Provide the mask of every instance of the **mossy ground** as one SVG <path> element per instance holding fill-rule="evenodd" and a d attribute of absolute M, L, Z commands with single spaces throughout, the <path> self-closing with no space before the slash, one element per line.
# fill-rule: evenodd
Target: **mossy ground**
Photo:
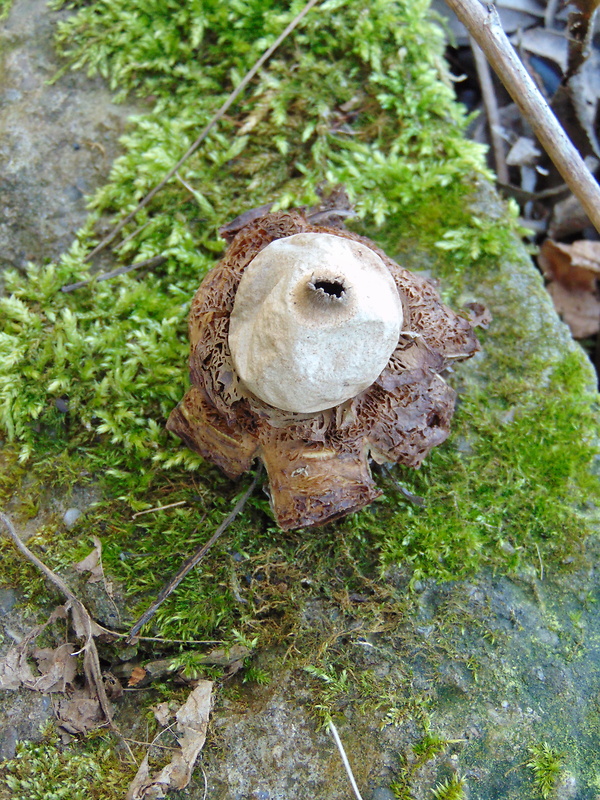
<path fill-rule="evenodd" d="M 101 484 L 104 498 L 70 533 L 51 521 L 29 542 L 54 569 L 64 569 L 90 551 L 90 535 L 102 538 L 105 571 L 122 586 L 131 612 L 140 611 L 188 555 L 210 536 L 248 481 L 235 485 L 164 432 L 166 416 L 185 391 L 187 378 L 186 313 L 198 282 L 223 249 L 217 228 L 242 211 L 274 200 L 279 208 L 314 203 L 318 185 L 343 183 L 361 215 L 354 227 L 382 245 L 391 256 L 440 278 L 446 299 L 457 305 L 469 291 L 475 299 L 491 293 L 504 266 L 521 262 L 514 209 L 478 210 L 471 202 L 486 174 L 483 150 L 463 137 L 466 119 L 453 94 L 442 59 L 442 37 L 422 0 L 326 0 L 278 50 L 251 88 L 157 198 L 126 229 L 109 265 L 164 255 L 168 260 L 153 271 L 134 273 L 65 294 L 59 288 L 89 274 L 83 260 L 113 217 L 131 210 L 178 159 L 246 71 L 304 4 L 265 0 L 238 0 L 226 4 L 207 0 L 98 0 L 70 5 L 78 11 L 58 27 L 58 42 L 68 66 L 102 73 L 116 91 L 138 95 L 152 109 L 133 121 L 107 185 L 90 200 L 90 220 L 68 253 L 56 264 L 31 265 L 27 275 L 6 273 L 7 296 L 0 300 L 0 424 L 5 440 L 0 492 L 21 518 L 32 517 L 49 486 L 61 492 L 76 483 Z M 427 702 L 396 690 L 362 686 L 336 644 L 340 631 L 307 624 L 302 609 L 317 599 L 360 623 L 360 631 L 396 629 L 411 607 L 410 592 L 392 589 L 383 577 L 388 569 L 402 563 L 409 587 L 426 578 L 457 579 L 485 566 L 506 573 L 541 562 L 555 571 L 570 568 L 590 527 L 584 512 L 597 484 L 588 469 L 596 454 L 597 422 L 586 359 L 575 347 L 545 348 L 554 326 L 535 312 L 500 303 L 490 332 L 481 335 L 484 357 L 457 371 L 461 398 L 450 441 L 432 453 L 420 471 L 398 470 L 396 478 L 426 502 L 421 509 L 406 502 L 389 483 L 384 497 L 365 511 L 316 531 L 278 532 L 263 494 L 256 494 L 197 573 L 191 574 L 157 613 L 151 632 L 173 639 L 252 641 L 255 649 L 277 644 L 286 663 L 349 672 L 358 697 L 391 697 L 381 714 L 402 706 L 417 716 Z M 32 604 L 47 592 L 42 580 L 2 541 L 0 582 L 20 587 Z M 194 652 L 155 644 L 151 654 L 167 653 L 194 667 Z M 184 500 L 187 505 L 135 518 L 135 511 Z"/>

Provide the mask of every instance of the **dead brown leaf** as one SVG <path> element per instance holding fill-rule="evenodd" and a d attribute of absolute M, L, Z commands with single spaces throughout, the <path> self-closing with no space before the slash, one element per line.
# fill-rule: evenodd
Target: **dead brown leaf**
<path fill-rule="evenodd" d="M 10 649 L 5 657 L 0 660 L 0 689 L 13 690 L 23 688 L 36 689 L 35 684 L 38 679 L 33 673 L 27 659 L 30 646 L 43 631 L 56 619 L 65 619 L 67 615 L 67 605 L 56 607 L 45 622 L 31 629 L 20 643 Z"/>
<path fill-rule="evenodd" d="M 600 302 L 596 296 L 587 290 L 576 288 L 567 288 L 560 283 L 556 281 L 549 284 L 547 288 L 552 298 L 557 312 L 569 326 L 574 339 L 582 339 L 592 336 L 600 331 Z"/>
<path fill-rule="evenodd" d="M 542 246 L 539 257 L 539 263 L 546 278 L 560 283 L 566 288 L 578 288 L 590 292 L 594 292 L 596 288 L 596 282 L 600 276 L 600 242 L 583 240 L 577 241 L 572 244 L 563 244 L 547 239 Z"/>
<path fill-rule="evenodd" d="M 129 678 L 128 683 L 128 687 L 135 687 L 145 679 L 147 674 L 145 668 L 137 664 L 133 669 Z"/>
<path fill-rule="evenodd" d="M 568 43 L 563 31 L 556 30 L 544 27 L 537 26 L 523 30 L 519 30 L 515 35 L 511 36 L 511 41 L 514 45 L 527 51 L 557 64 L 563 73 L 566 72 L 568 59 Z"/>
<path fill-rule="evenodd" d="M 598 280 L 600 276 L 600 242 L 582 240 L 569 244 L 558 243 L 549 239 L 544 242 L 538 258 L 540 266 L 545 276 L 550 282 L 547 287 L 559 315 L 568 324 L 575 339 L 582 339 L 596 334 L 600 329 L 600 299 L 598 295 Z"/>
<path fill-rule="evenodd" d="M 10 649 L 5 657 L 0 660 L 0 689 L 9 690 L 14 690 L 24 687 L 28 688 L 35 683 L 35 677 L 27 660 L 27 649 L 21 646 L 17 646 Z"/>
<path fill-rule="evenodd" d="M 77 671 L 77 661 L 73 654 L 78 650 L 72 643 L 65 643 L 54 649 L 50 648 L 37 648 L 32 654 L 37 663 L 40 674 L 31 688 L 40 692 L 65 692 L 68 686 L 72 685 Z"/>
<path fill-rule="evenodd" d="M 103 726 L 108 723 L 101 704 L 96 696 L 92 695 L 90 688 L 77 689 L 68 697 L 60 698 L 55 704 L 54 709 L 60 726 L 71 735 L 86 734 Z"/>
<path fill-rule="evenodd" d="M 102 546 L 100 541 L 97 537 L 93 537 L 95 548 L 82 560 L 75 564 L 75 569 L 79 572 L 89 572 L 88 583 L 95 583 L 100 581 L 104 578 L 101 559 L 102 553 Z"/>
<path fill-rule="evenodd" d="M 157 721 L 162 727 L 166 727 L 170 722 L 174 714 L 169 703 L 167 702 L 162 702 L 151 708 Z"/>
<path fill-rule="evenodd" d="M 213 683 L 209 681 L 200 681 L 176 715 L 180 749 L 160 772 L 151 777 L 149 769 L 148 755 L 146 755 L 127 793 L 126 800 L 160 800 L 171 790 L 181 790 L 189 784 L 194 766 L 206 739 L 211 704 Z"/>
<path fill-rule="evenodd" d="M 23 543 L 10 518 L 0 511 L 0 522 L 5 529 L 9 538 L 22 555 L 38 569 L 66 598 L 66 604 L 55 609 L 45 623 L 32 630 L 18 647 L 0 662 L 0 675 L 4 683 L 11 688 L 18 688 L 15 683 L 34 689 L 38 679 L 34 677 L 34 686 L 29 685 L 30 679 L 26 660 L 28 647 L 55 618 L 65 618 L 70 610 L 72 623 L 77 636 L 85 640 L 79 651 L 83 654 L 83 669 L 85 680 L 85 688 L 71 693 L 68 699 L 58 700 L 56 712 L 64 729 L 70 732 L 84 732 L 105 725 L 119 735 L 131 758 L 135 761 L 128 744 L 119 733 L 113 721 L 112 708 L 103 678 L 99 657 L 94 637 L 101 635 L 110 638 L 116 635 L 95 623 L 85 607 L 72 591 L 62 577 L 51 570 Z M 70 644 L 59 647 L 59 654 L 41 653 L 40 664 L 48 668 L 42 677 L 48 691 L 51 686 L 55 692 L 62 679 L 65 686 L 72 681 L 72 664 L 68 662 L 74 655 Z M 57 667 L 64 660 L 64 675 L 57 675 Z"/>

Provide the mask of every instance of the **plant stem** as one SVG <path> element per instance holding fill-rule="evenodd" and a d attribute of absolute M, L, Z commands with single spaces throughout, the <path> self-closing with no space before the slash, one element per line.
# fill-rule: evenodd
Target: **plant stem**
<path fill-rule="evenodd" d="M 447 4 L 455 13 L 484 52 L 488 60 L 516 104 L 531 126 L 536 136 L 554 163 L 557 169 L 573 193 L 578 198 L 594 227 L 600 232 L 600 188 L 526 70 L 502 29 L 497 11 L 493 5 L 484 6 L 477 0 L 446 0 Z"/>

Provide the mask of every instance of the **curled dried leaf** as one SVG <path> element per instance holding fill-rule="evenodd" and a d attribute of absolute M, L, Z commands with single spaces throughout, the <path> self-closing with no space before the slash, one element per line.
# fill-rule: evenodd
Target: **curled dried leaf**
<path fill-rule="evenodd" d="M 35 683 L 35 677 L 27 660 L 27 653 L 26 649 L 18 647 L 14 647 L 9 650 L 6 656 L 0 659 L 0 690 L 14 690 L 24 687 L 32 687 Z"/>
<path fill-rule="evenodd" d="M 564 244 L 547 239 L 542 246 L 539 257 L 539 263 L 546 278 L 550 280 L 557 281 L 567 288 L 577 288 L 589 291 L 594 291 L 596 282 L 600 276 L 600 242 L 584 240 L 580 240 L 570 244 Z"/>
<path fill-rule="evenodd" d="M 68 686 L 73 684 L 77 670 L 77 662 L 73 654 L 79 649 L 72 643 L 65 643 L 54 649 L 50 648 L 38 648 L 33 651 L 33 656 L 36 661 L 40 675 L 32 688 L 40 692 L 65 692 Z"/>
<path fill-rule="evenodd" d="M 180 790 L 188 785 L 198 756 L 205 743 L 212 700 L 212 682 L 201 680 L 176 714 L 176 728 L 180 749 L 176 751 L 171 760 L 162 770 L 153 776 L 150 775 L 148 754 L 145 756 L 129 789 L 125 800 L 158 800 L 165 797 L 170 790 Z"/>
<path fill-rule="evenodd" d="M 68 696 L 61 697 L 55 704 L 55 712 L 59 726 L 71 735 L 84 735 L 103 726 L 107 725 L 107 720 L 102 706 L 96 695 L 90 687 L 76 690 Z"/>
<path fill-rule="evenodd" d="M 545 277 L 549 280 L 548 289 L 558 313 L 569 326 L 574 339 L 582 339 L 596 334 L 600 329 L 600 299 L 598 295 L 598 280 L 600 276 L 600 242 L 583 240 L 568 244 L 559 243 L 548 239 L 543 244 L 538 259 Z"/>
<path fill-rule="evenodd" d="M 94 549 L 82 560 L 75 564 L 75 569 L 79 572 L 89 572 L 88 583 L 95 583 L 100 581 L 104 578 L 102 564 L 102 546 L 100 541 L 97 537 L 93 537 L 94 545 Z"/>
<path fill-rule="evenodd" d="M 548 285 L 548 290 L 552 298 L 556 311 L 569 326 L 572 336 L 576 339 L 584 339 L 594 335 L 600 331 L 600 302 L 596 296 L 588 290 L 577 288 L 567 288 L 557 281 Z"/>

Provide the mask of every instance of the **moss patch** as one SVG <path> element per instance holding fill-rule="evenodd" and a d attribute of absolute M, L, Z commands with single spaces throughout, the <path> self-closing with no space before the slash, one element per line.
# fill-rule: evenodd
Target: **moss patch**
<path fill-rule="evenodd" d="M 118 796 L 124 796 L 128 785 L 128 773 L 120 764 L 118 758 L 105 733 L 93 738 L 76 753 L 60 748 L 59 737 L 51 725 L 44 728 L 42 741 L 38 744 L 28 743 L 18 743 L 15 758 L 0 764 L 0 799 L 5 800 L 73 800 L 113 800 Z"/>
<path fill-rule="evenodd" d="M 92 198 L 90 221 L 60 263 L 30 267 L 27 277 L 7 273 L 8 296 L 1 299 L 0 365 L 0 420 L 10 445 L 40 484 L 68 484 L 81 471 L 102 482 L 108 502 L 73 535 L 52 543 L 47 557 L 59 566 L 83 552 L 82 531 L 103 529 L 106 567 L 137 597 L 154 593 L 178 562 L 207 537 L 230 504 L 237 489 L 165 433 L 164 421 L 186 387 L 186 312 L 200 278 L 222 247 L 215 228 L 241 210 L 274 199 L 281 206 L 311 202 L 321 181 L 343 182 L 356 200 L 361 227 L 406 263 L 416 262 L 445 277 L 446 295 L 457 301 L 470 280 L 478 297 L 516 255 L 512 212 L 472 205 L 475 173 L 483 173 L 482 150 L 461 137 L 465 119 L 453 99 L 441 61 L 442 37 L 421 2 L 375 4 L 326 1 L 281 47 L 245 99 L 128 230 L 115 255 L 125 263 L 163 253 L 168 261 L 151 273 L 129 275 L 64 294 L 59 287 L 86 274 L 82 259 L 94 243 L 94 226 L 105 214 L 126 211 L 160 179 L 257 56 L 301 6 L 262 2 L 176 4 L 143 1 L 86 5 L 59 26 L 58 42 L 73 66 L 103 73 L 115 87 L 154 99 L 154 110 L 134 121 L 107 185 Z M 240 624 L 255 627 L 256 609 L 239 613 L 230 581 L 242 582 L 272 551 L 297 578 L 315 570 L 330 582 L 330 549 L 346 548 L 350 559 L 372 573 L 393 562 L 411 563 L 414 577 L 456 578 L 487 562 L 513 570 L 521 559 L 563 558 L 587 530 L 579 509 L 592 485 L 587 466 L 595 453 L 593 412 L 586 391 L 591 376 L 578 350 L 551 357 L 532 337 L 531 323 L 508 306 L 493 310 L 498 320 L 484 341 L 484 358 L 468 369 L 452 441 L 435 452 L 421 471 L 402 474 L 401 479 L 426 501 L 423 510 L 400 503 L 393 492 L 366 511 L 314 535 L 282 535 L 273 528 L 265 502 L 257 499 L 206 565 L 201 582 L 191 575 L 159 615 L 159 629 L 177 638 L 214 636 Z M 130 512 L 183 499 L 187 507 L 132 519 Z M 17 488 L 19 470 L 4 478 L 5 498 Z M 526 373 L 521 369 L 525 350 L 530 352 Z M 556 324 L 546 303 L 549 330 Z"/>

